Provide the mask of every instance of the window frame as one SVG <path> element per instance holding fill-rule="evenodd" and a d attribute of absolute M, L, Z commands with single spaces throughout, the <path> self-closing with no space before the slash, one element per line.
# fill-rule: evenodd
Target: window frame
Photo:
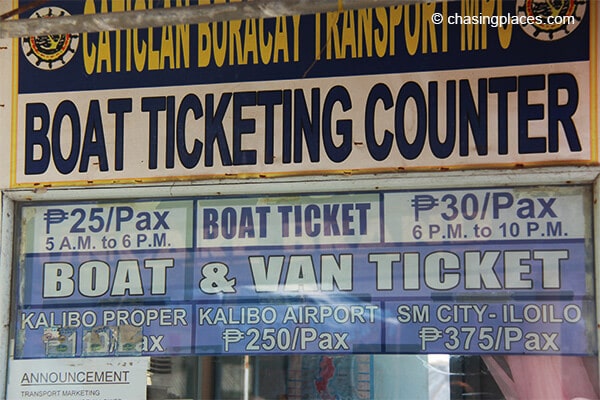
<path fill-rule="evenodd" d="M 351 188 L 352 192 L 391 190 L 497 187 L 587 185 L 592 186 L 592 228 L 594 251 L 596 322 L 600 321 L 600 238 L 600 205 L 596 200 L 600 198 L 600 167 L 578 166 L 536 168 L 419 172 L 392 174 L 384 174 L 304 176 L 277 178 L 239 179 L 224 179 L 188 182 L 170 182 L 135 185 L 112 185 L 89 187 L 66 187 L 8 190 L 2 192 L 2 202 L 0 206 L 0 308 L 0 362 L 6 372 L 0 375 L 0 393 L 6 394 L 8 372 L 13 346 L 11 339 L 13 299 L 13 286 L 15 247 L 18 243 L 15 213 L 20 205 L 31 204 L 42 201 L 77 201 L 94 200 L 172 198 L 201 195 L 215 197 L 223 196 L 272 194 L 277 195 L 305 192 L 309 183 L 311 192 L 344 193 Z"/>

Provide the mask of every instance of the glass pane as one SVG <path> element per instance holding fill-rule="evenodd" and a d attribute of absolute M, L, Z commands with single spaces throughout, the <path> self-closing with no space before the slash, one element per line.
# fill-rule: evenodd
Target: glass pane
<path fill-rule="evenodd" d="M 295 399 L 313 398 L 384 399 L 552 398 L 556 393 L 568 393 L 570 397 L 597 398 L 598 390 L 594 261 L 590 188 L 566 186 L 431 190 L 285 196 L 251 196 L 24 204 L 21 210 L 15 266 L 12 359 L 9 364 L 9 392 L 19 398 L 51 387 L 61 396 L 83 388 L 110 399 L 120 396 L 115 384 L 129 384 L 138 398 Z"/>

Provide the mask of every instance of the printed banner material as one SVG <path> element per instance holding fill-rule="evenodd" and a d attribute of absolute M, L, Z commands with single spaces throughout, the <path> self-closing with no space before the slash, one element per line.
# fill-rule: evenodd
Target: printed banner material
<path fill-rule="evenodd" d="M 144 201 L 30 205 L 23 207 L 15 358 L 209 354 L 346 353 L 431 353 L 590 354 L 596 349 L 590 192 L 584 187 L 553 187 L 549 188 L 499 188 L 377 192 L 309 195 L 171 199 Z"/>
<path fill-rule="evenodd" d="M 12 132 L 11 187 L 206 178 L 228 176 L 240 177 L 291 174 L 366 172 L 499 166 L 597 163 L 595 88 L 596 61 L 595 2 L 570 0 L 555 4 L 537 0 L 497 1 L 463 0 L 398 5 L 390 8 L 351 10 L 322 14 L 231 21 L 102 32 L 23 38 L 12 43 L 16 49 L 13 122 L 6 132 Z M 153 1 L 88 0 L 84 1 L 51 1 L 24 14 L 21 18 L 50 18 L 60 16 L 158 8 Z M 191 5 L 207 6 L 208 1 L 161 1 L 164 7 Z"/>

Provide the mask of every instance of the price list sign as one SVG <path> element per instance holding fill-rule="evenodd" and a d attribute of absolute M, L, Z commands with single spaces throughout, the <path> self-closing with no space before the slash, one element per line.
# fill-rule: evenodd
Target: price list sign
<path fill-rule="evenodd" d="M 230 354 L 341 353 L 571 354 L 588 355 L 596 350 L 593 251 L 591 228 L 591 193 L 588 187 L 523 187 L 375 192 L 274 196 L 203 197 L 126 202 L 75 202 L 26 205 L 20 210 L 21 232 L 16 311 L 15 358 Z"/>

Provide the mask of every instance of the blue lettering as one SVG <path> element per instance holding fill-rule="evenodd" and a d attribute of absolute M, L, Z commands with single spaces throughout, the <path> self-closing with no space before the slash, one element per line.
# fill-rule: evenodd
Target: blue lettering
<path fill-rule="evenodd" d="M 221 216 L 221 230 L 222 236 L 226 239 L 233 239 L 236 235 L 236 210 L 232 207 L 227 207 L 223 209 Z"/>
<path fill-rule="evenodd" d="M 275 105 L 279 105 L 282 104 L 282 91 L 265 91 L 257 93 L 257 104 L 265 107 L 265 140 L 264 149 L 265 157 L 264 162 L 268 165 L 274 163 L 274 124 L 275 118 L 274 109 Z"/>
<path fill-rule="evenodd" d="M 386 111 L 393 107 L 393 98 L 389 88 L 384 84 L 376 84 L 369 93 L 365 109 L 365 133 L 367 148 L 372 158 L 377 161 L 381 161 L 388 157 L 393 143 L 393 135 L 390 131 L 385 130 L 383 139 L 381 144 L 378 143 L 376 139 L 375 124 L 375 110 L 377 103 L 381 100 Z"/>
<path fill-rule="evenodd" d="M 119 206 L 117 207 L 116 208 L 116 229 L 117 231 L 121 231 L 121 225 L 126 222 L 131 221 L 134 215 L 133 210 L 131 207 L 127 206 Z"/>
<path fill-rule="evenodd" d="M 47 136 L 49 131 L 50 121 L 49 111 L 46 105 L 42 103 L 26 103 L 25 124 L 25 175 L 43 174 L 48 168 L 50 161 L 50 143 Z M 39 159 L 35 159 L 35 150 L 37 146 L 41 149 L 41 154 Z M 39 129 L 35 129 L 36 121 L 40 121 Z"/>
<path fill-rule="evenodd" d="M 132 101 L 129 97 L 124 99 L 112 99 L 108 100 L 108 112 L 115 115 L 115 170 L 119 171 L 123 170 L 124 139 L 124 114 L 132 112 Z"/>
<path fill-rule="evenodd" d="M 83 143 L 79 172 L 87 172 L 90 157 L 94 156 L 98 157 L 99 167 L 100 171 L 108 171 L 108 161 L 106 151 L 106 146 L 101 114 L 98 100 L 92 100 L 90 103 Z"/>
<path fill-rule="evenodd" d="M 342 204 L 342 235 L 354 235 L 354 230 L 351 226 L 354 221 L 354 217 L 351 212 L 354 208 L 354 204 Z"/>
<path fill-rule="evenodd" d="M 54 162 L 57 169 L 60 173 L 66 175 L 70 173 L 74 170 L 78 160 L 81 138 L 80 139 L 81 131 L 79 115 L 75 104 L 69 100 L 65 100 L 58 105 L 54 117 L 52 125 L 52 151 L 54 158 Z M 63 157 L 61 146 L 61 140 L 62 122 L 67 117 L 69 118 L 71 126 L 71 143 L 69 152 L 67 156 Z"/>
<path fill-rule="evenodd" d="M 256 125 L 254 119 L 246 119 L 242 118 L 242 108 L 246 106 L 256 106 L 256 92 L 234 93 L 233 110 L 233 165 L 256 165 L 257 157 L 256 150 L 242 150 L 242 135 L 247 134 L 252 134 L 256 133 Z"/>
<path fill-rule="evenodd" d="M 321 217 L 320 208 L 319 206 L 312 204 L 308 204 L 305 209 L 305 228 L 306 232 L 309 237 L 315 237 L 319 235 L 320 231 L 321 224 L 317 223 L 313 223 L 313 218 L 318 219 Z"/>
<path fill-rule="evenodd" d="M 283 146 L 282 150 L 283 154 L 283 163 L 291 163 L 292 155 L 292 90 L 284 90 L 283 95 L 283 131 L 282 135 L 283 141 Z"/>
<path fill-rule="evenodd" d="M 445 141 L 441 143 L 438 127 L 438 89 L 437 82 L 430 82 L 428 87 L 429 109 L 429 145 L 434 156 L 440 159 L 446 158 L 450 156 L 454 148 L 456 137 L 456 81 L 448 81 L 446 85 L 446 108 L 445 112 L 446 118 L 446 128 Z"/>
<path fill-rule="evenodd" d="M 354 206 L 359 212 L 359 234 L 362 235 L 366 235 L 367 233 L 367 211 L 371 209 L 371 204 L 369 203 L 358 203 Z"/>
<path fill-rule="evenodd" d="M 250 238 L 254 238 L 255 236 L 254 222 L 253 215 L 251 207 L 242 207 L 240 212 L 239 231 L 239 238 L 243 238 L 247 237 Z"/>
<path fill-rule="evenodd" d="M 530 91 L 541 90 L 545 89 L 545 80 L 543 75 L 535 75 L 531 76 L 520 76 L 518 80 L 518 148 L 519 154 L 544 153 L 546 150 L 546 138 L 542 137 L 529 137 L 529 131 L 528 122 L 532 120 L 542 120 L 544 117 L 544 106 L 541 104 L 528 104 L 528 96 Z"/>
<path fill-rule="evenodd" d="M 569 74 L 550 74 L 548 78 L 548 114 L 549 118 L 548 125 L 548 146 L 550 152 L 558 152 L 559 148 L 558 137 L 559 123 L 561 123 L 571 151 L 581 151 L 582 149 L 572 117 L 576 111 L 579 99 L 577 82 L 573 75 Z M 567 102 L 561 106 L 559 103 L 559 90 L 565 90 L 567 93 Z"/>
<path fill-rule="evenodd" d="M 307 148 L 311 162 L 320 162 L 320 105 L 319 101 L 320 97 L 320 89 L 314 87 L 311 92 L 311 113 L 309 117 L 306 101 L 303 90 L 300 89 L 294 90 L 294 162 L 301 163 L 303 158 L 303 154 L 302 137 L 304 136 Z"/>
<path fill-rule="evenodd" d="M 418 158 L 423 149 L 427 133 L 427 109 L 424 94 L 419 85 L 415 82 L 407 82 L 401 88 L 398 94 L 395 111 L 395 124 L 396 142 L 401 155 L 406 159 L 410 160 Z M 404 118 L 406 113 L 406 104 L 411 97 L 416 104 L 417 122 L 417 128 L 414 141 L 411 143 L 407 140 L 406 135 Z"/>
<path fill-rule="evenodd" d="M 338 224 L 338 220 L 339 204 L 325 204 L 324 207 L 323 219 L 324 227 L 324 234 L 327 236 L 340 236 L 340 230 Z"/>
<path fill-rule="evenodd" d="M 195 138 L 190 152 L 187 151 L 186 136 L 186 120 L 188 111 L 192 111 L 194 120 L 197 120 L 203 116 L 203 111 L 201 103 L 198 97 L 192 94 L 188 94 L 183 99 L 180 105 L 177 116 L 177 150 L 179 159 L 184 167 L 190 169 L 195 167 L 199 162 L 202 152 L 203 145 L 201 141 Z"/>
<path fill-rule="evenodd" d="M 256 207 L 256 212 L 259 216 L 259 236 L 262 238 L 266 237 L 267 233 L 267 216 L 270 212 L 270 207 L 268 206 L 258 206 L 260 207 Z"/>
<path fill-rule="evenodd" d="M 508 93 L 517 91 L 517 81 L 516 77 L 504 77 L 502 78 L 491 78 L 489 81 L 489 92 L 498 94 L 497 106 L 498 120 L 498 154 L 508 154 Z"/>
<path fill-rule="evenodd" d="M 214 162 L 214 145 L 216 140 L 219 149 L 220 157 L 224 166 L 228 166 L 233 164 L 231 158 L 223 124 L 224 116 L 232 96 L 232 93 L 224 93 L 221 97 L 215 113 L 214 108 L 214 95 L 209 93 L 206 97 L 206 135 L 205 166 L 213 166 Z"/>
<path fill-rule="evenodd" d="M 289 216 L 292 211 L 292 206 L 278 206 L 277 211 L 281 214 L 282 230 L 282 237 L 289 237 L 289 232 L 290 220 Z"/>
<path fill-rule="evenodd" d="M 166 145 L 165 164 L 166 168 L 174 168 L 174 147 L 175 149 L 174 141 L 175 133 L 174 124 L 175 104 L 175 100 L 174 96 L 167 96 L 166 101 Z"/>
<path fill-rule="evenodd" d="M 213 208 L 203 208 L 203 239 L 213 239 L 217 238 L 218 234 L 218 223 L 217 225 L 218 217 L 218 211 Z"/>
<path fill-rule="evenodd" d="M 331 126 L 331 120 L 333 108 L 336 103 L 340 103 L 343 111 L 348 111 L 352 105 L 351 99 L 347 89 L 341 86 L 334 86 L 328 93 L 325 100 L 323 108 L 323 142 L 325 150 L 330 160 L 336 162 L 342 162 L 349 156 L 352 150 L 352 121 L 347 119 L 345 120 L 336 121 L 336 134 L 342 136 L 342 143 L 337 147 L 333 140 Z"/>
<path fill-rule="evenodd" d="M 149 169 L 157 169 L 158 165 L 158 115 L 159 111 L 166 111 L 166 97 L 147 97 L 142 99 L 142 104 L 141 108 L 143 112 L 149 112 L 149 156 L 148 165 Z"/>
<path fill-rule="evenodd" d="M 459 152 L 460 156 L 469 156 L 469 140 L 468 135 L 470 126 L 478 155 L 488 155 L 487 122 L 487 79 L 480 79 L 478 82 L 478 107 L 476 109 L 468 79 L 459 81 L 459 91 L 460 95 L 459 106 L 459 122 L 460 148 Z"/>

